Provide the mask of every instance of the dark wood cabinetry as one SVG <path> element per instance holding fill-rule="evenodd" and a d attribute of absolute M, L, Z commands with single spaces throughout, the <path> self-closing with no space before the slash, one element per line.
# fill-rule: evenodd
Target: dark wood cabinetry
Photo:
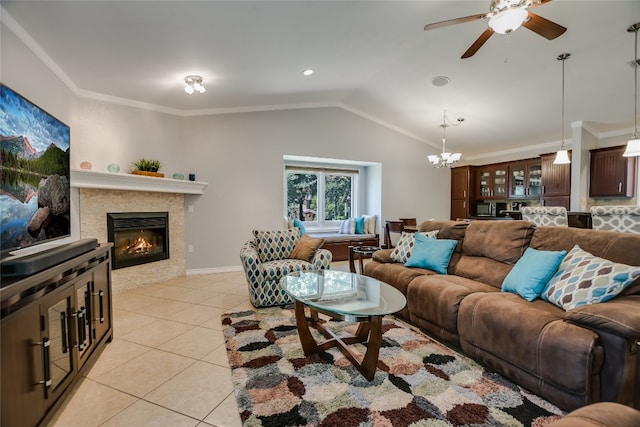
<path fill-rule="evenodd" d="M 45 423 L 62 402 L 62 398 L 90 360 L 96 358 L 106 342 L 111 340 L 112 330 L 110 264 L 110 245 L 102 245 L 95 249 L 28 277 L 14 280 L 3 278 L 3 286 L 0 292 L 2 303 L 2 318 L 0 326 L 2 356 L 1 361 L 2 376 L 1 393 L 1 425 L 32 426 Z"/>
<path fill-rule="evenodd" d="M 491 164 L 493 165 L 478 166 L 476 175 L 477 183 L 476 187 L 477 189 L 476 198 L 481 200 L 484 199 L 502 199 L 508 196 L 508 164 Z"/>
<path fill-rule="evenodd" d="M 508 168 L 509 172 L 509 198 L 536 198 L 540 197 L 542 190 L 541 176 L 542 174 L 541 160 L 537 158 L 520 161 L 510 164 Z"/>
<path fill-rule="evenodd" d="M 541 204 L 544 206 L 560 206 L 570 209 L 571 184 L 571 164 L 554 164 L 556 153 L 550 153 L 541 155 L 541 175 L 542 183 Z"/>
<path fill-rule="evenodd" d="M 590 176 L 589 197 L 633 197 L 635 193 L 636 169 L 636 157 L 622 157 L 626 146 L 618 146 L 613 147 L 590 150 Z"/>
<path fill-rule="evenodd" d="M 474 214 L 473 209 L 475 190 L 475 178 L 476 176 L 475 167 L 470 166 L 451 168 L 451 219 L 455 220 L 459 218 L 463 219 L 468 218 Z"/>

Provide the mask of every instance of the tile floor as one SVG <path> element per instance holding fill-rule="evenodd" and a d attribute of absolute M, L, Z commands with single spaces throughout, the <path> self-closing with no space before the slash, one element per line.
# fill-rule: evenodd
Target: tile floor
<path fill-rule="evenodd" d="M 114 337 L 50 423 L 48 427 L 135 426 L 205 427 L 209 426 L 228 427 L 241 426 L 233 390 L 220 317 L 222 313 L 252 309 L 243 272 L 213 274 L 181 277 L 113 295 Z M 347 262 L 333 263 L 332 268 L 348 271 Z"/>

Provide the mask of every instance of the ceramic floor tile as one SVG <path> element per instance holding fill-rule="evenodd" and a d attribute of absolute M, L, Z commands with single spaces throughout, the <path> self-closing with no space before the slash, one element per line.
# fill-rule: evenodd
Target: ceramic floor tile
<path fill-rule="evenodd" d="M 228 309 L 243 302 L 247 298 L 243 296 L 225 293 L 204 301 L 200 304 L 205 305 Z"/>
<path fill-rule="evenodd" d="M 150 347 L 156 347 L 174 338 L 192 328 L 193 326 L 182 323 L 161 319 L 156 319 L 156 321 L 154 322 L 127 334 L 119 335 L 119 338 L 125 340 Z"/>
<path fill-rule="evenodd" d="M 224 344 L 215 349 L 211 352 L 201 359 L 202 361 L 218 365 L 224 367 L 229 368 L 229 364 L 226 347 Z"/>
<path fill-rule="evenodd" d="M 136 294 L 132 292 L 128 292 L 119 294 L 113 296 L 113 309 L 138 312 L 136 311 L 142 310 L 146 307 L 158 301 L 154 298 L 147 295 Z"/>
<path fill-rule="evenodd" d="M 180 373 L 147 395 L 144 399 L 183 414 L 202 420 L 228 396 L 233 391 L 230 370 L 203 362 L 196 362 Z M 194 390 L 197 390 L 197 399 L 194 399 Z"/>
<path fill-rule="evenodd" d="M 224 338 L 219 331 L 202 327 L 195 327 L 159 346 L 158 349 L 178 354 L 196 359 L 200 359 L 208 354 L 216 348 L 224 344 Z"/>
<path fill-rule="evenodd" d="M 176 301 L 167 299 L 155 298 L 154 303 L 150 304 L 142 309 L 136 310 L 137 313 L 153 317 L 164 318 L 171 315 L 175 313 L 189 308 L 191 304 L 179 301 Z"/>
<path fill-rule="evenodd" d="M 242 425 L 234 393 L 231 393 L 227 398 L 206 417 L 203 421 L 219 427 L 241 427 Z"/>
<path fill-rule="evenodd" d="M 49 427 L 87 427 L 98 426 L 136 402 L 136 398 L 128 394 L 116 390 L 88 379 L 83 379 L 64 409 L 49 425 Z"/>
<path fill-rule="evenodd" d="M 199 325 L 209 320 L 215 319 L 219 319 L 225 310 L 221 308 L 191 304 L 189 308 L 172 314 L 167 316 L 165 319 L 193 325 Z"/>
<path fill-rule="evenodd" d="M 156 318 L 129 311 L 120 310 L 113 308 L 113 314 L 114 336 L 118 336 L 125 335 L 152 323 L 158 320 Z"/>
<path fill-rule="evenodd" d="M 256 310 L 256 308 L 252 305 L 248 299 L 248 297 L 246 297 L 247 299 L 241 303 L 229 309 L 228 312 L 239 312 L 252 310 Z"/>
<path fill-rule="evenodd" d="M 130 361 L 151 350 L 149 347 L 119 339 L 113 339 L 112 342 L 105 346 L 104 351 L 85 376 L 89 378 L 95 378 L 108 372 Z"/>
<path fill-rule="evenodd" d="M 123 365 L 95 378 L 96 381 L 138 397 L 143 397 L 150 392 L 195 362 L 193 359 L 178 355 L 154 349 L 153 349 L 128 362 Z"/>
<path fill-rule="evenodd" d="M 194 427 L 200 423 L 199 421 L 146 401 L 140 400 L 111 419 L 102 426 L 107 427 L 121 427 L 125 426 L 138 427 Z"/>
<path fill-rule="evenodd" d="M 168 287 L 156 295 L 160 298 L 165 298 L 177 301 L 196 304 L 200 302 L 217 296 L 220 293 L 212 290 L 194 289 L 178 286 L 173 287 Z"/>

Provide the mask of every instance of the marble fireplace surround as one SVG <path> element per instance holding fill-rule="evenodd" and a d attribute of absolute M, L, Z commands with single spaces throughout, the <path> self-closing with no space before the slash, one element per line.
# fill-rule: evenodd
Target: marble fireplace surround
<path fill-rule="evenodd" d="M 208 183 L 149 177 L 127 174 L 106 173 L 80 170 L 71 170 L 71 185 L 79 190 L 80 238 L 97 238 L 99 242 L 107 242 L 107 213 L 118 212 L 169 212 L 169 259 L 119 269 L 112 271 L 112 285 L 115 293 L 130 289 L 137 288 L 149 283 L 185 275 L 186 271 L 185 232 L 185 213 L 184 194 L 202 194 Z"/>

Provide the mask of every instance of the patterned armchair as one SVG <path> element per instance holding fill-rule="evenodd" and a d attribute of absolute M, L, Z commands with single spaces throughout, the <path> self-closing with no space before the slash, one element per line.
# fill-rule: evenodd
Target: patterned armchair
<path fill-rule="evenodd" d="M 292 302 L 291 298 L 280 288 L 279 282 L 282 277 L 292 272 L 299 271 L 309 271 L 323 269 L 330 269 L 332 257 L 331 252 L 325 249 L 316 249 L 309 262 L 301 259 L 289 258 L 300 240 L 298 227 L 288 230 L 266 231 L 254 231 L 255 239 L 249 240 L 242 245 L 240 252 L 240 257 L 248 284 L 251 304 L 256 307 L 264 307 L 282 305 Z"/>
<path fill-rule="evenodd" d="M 568 217 L 566 208 L 562 207 L 546 207 L 542 206 L 532 207 L 526 206 L 521 208 L 522 219 L 532 222 L 537 226 L 568 226 Z"/>
<path fill-rule="evenodd" d="M 640 233 L 640 206 L 592 206 L 590 209 L 592 220 L 592 229 L 615 231 L 631 233 Z"/>

